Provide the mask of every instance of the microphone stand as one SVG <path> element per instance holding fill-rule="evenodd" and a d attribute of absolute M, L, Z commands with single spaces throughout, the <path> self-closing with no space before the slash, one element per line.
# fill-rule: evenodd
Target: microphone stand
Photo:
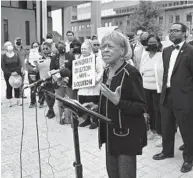
<path fill-rule="evenodd" d="M 79 141 L 79 136 L 78 129 L 79 119 L 78 112 L 80 112 L 80 111 L 96 117 L 102 121 L 106 122 L 107 123 L 111 123 L 111 120 L 93 111 L 89 110 L 81 105 L 80 103 L 76 102 L 73 100 L 68 98 L 64 98 L 60 96 L 55 94 L 48 91 L 44 88 L 43 91 L 47 94 L 62 102 L 67 107 L 72 111 L 72 123 L 73 135 L 74 143 L 75 157 L 75 161 L 73 164 L 73 165 L 75 168 L 75 170 L 76 178 L 83 178 L 83 173 L 82 175 L 83 168 L 81 162 L 80 154 Z"/>

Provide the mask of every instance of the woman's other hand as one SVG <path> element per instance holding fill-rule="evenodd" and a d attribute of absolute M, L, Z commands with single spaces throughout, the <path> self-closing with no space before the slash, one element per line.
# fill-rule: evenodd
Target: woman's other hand
<path fill-rule="evenodd" d="M 110 100 L 113 104 L 117 105 L 119 103 L 121 95 L 121 88 L 119 85 L 116 89 L 115 92 L 112 91 L 103 84 L 101 84 L 101 91 L 104 96 Z"/>

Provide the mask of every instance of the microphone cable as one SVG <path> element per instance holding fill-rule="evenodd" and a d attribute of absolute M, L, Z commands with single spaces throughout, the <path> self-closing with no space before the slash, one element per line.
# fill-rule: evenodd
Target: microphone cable
<path fill-rule="evenodd" d="M 47 106 L 44 111 L 44 115 L 46 124 L 46 130 L 47 128 L 46 135 L 46 140 L 49 146 L 48 147 L 48 155 L 49 153 L 48 160 L 48 164 L 50 167 L 52 171 L 53 177 L 55 178 L 55 174 L 53 170 L 53 167 L 50 163 L 51 154 L 50 151 L 50 143 L 48 139 L 48 134 L 49 132 L 47 119 L 49 118 L 47 118 L 45 113 L 48 107 L 49 106 Z"/>
<path fill-rule="evenodd" d="M 22 131 L 20 149 L 20 172 L 21 178 L 23 178 L 23 167 L 22 160 L 23 144 L 23 140 L 25 127 L 24 112 L 24 99 L 23 95 L 25 87 L 24 89 L 23 87 L 22 92 Z M 40 178 L 41 178 L 41 162 L 40 151 L 39 136 L 38 124 L 37 117 L 37 101 L 36 104 L 36 109 L 35 107 L 36 115 L 36 130 L 37 136 L 38 152 L 39 164 L 39 168 Z"/>

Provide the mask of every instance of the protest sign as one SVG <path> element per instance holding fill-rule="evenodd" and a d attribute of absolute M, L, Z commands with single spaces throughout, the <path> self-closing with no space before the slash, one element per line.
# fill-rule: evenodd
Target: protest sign
<path fill-rule="evenodd" d="M 72 73 L 72 88 L 73 90 L 76 89 L 88 87 L 95 86 L 95 59 L 94 55 L 92 56 L 91 56 L 79 59 L 73 61 Z"/>

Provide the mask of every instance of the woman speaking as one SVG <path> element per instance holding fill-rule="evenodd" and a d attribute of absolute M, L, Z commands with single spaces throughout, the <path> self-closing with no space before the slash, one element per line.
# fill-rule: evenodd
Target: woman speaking
<path fill-rule="evenodd" d="M 147 144 L 146 142 L 147 140 L 145 120 L 143 115 L 146 111 L 146 105 L 144 92 L 140 73 L 133 67 L 124 60 L 125 56 L 128 52 L 128 45 L 126 37 L 122 34 L 118 32 L 114 31 L 106 34 L 102 39 L 101 48 L 102 56 L 104 61 L 107 65 L 103 78 L 103 82 L 101 85 L 101 92 L 99 108 L 99 113 L 111 119 L 113 124 L 99 123 L 99 146 L 101 147 L 103 143 L 106 143 L 106 162 L 107 170 L 109 178 L 136 178 L 136 155 L 142 155 L 142 148 Z"/>

